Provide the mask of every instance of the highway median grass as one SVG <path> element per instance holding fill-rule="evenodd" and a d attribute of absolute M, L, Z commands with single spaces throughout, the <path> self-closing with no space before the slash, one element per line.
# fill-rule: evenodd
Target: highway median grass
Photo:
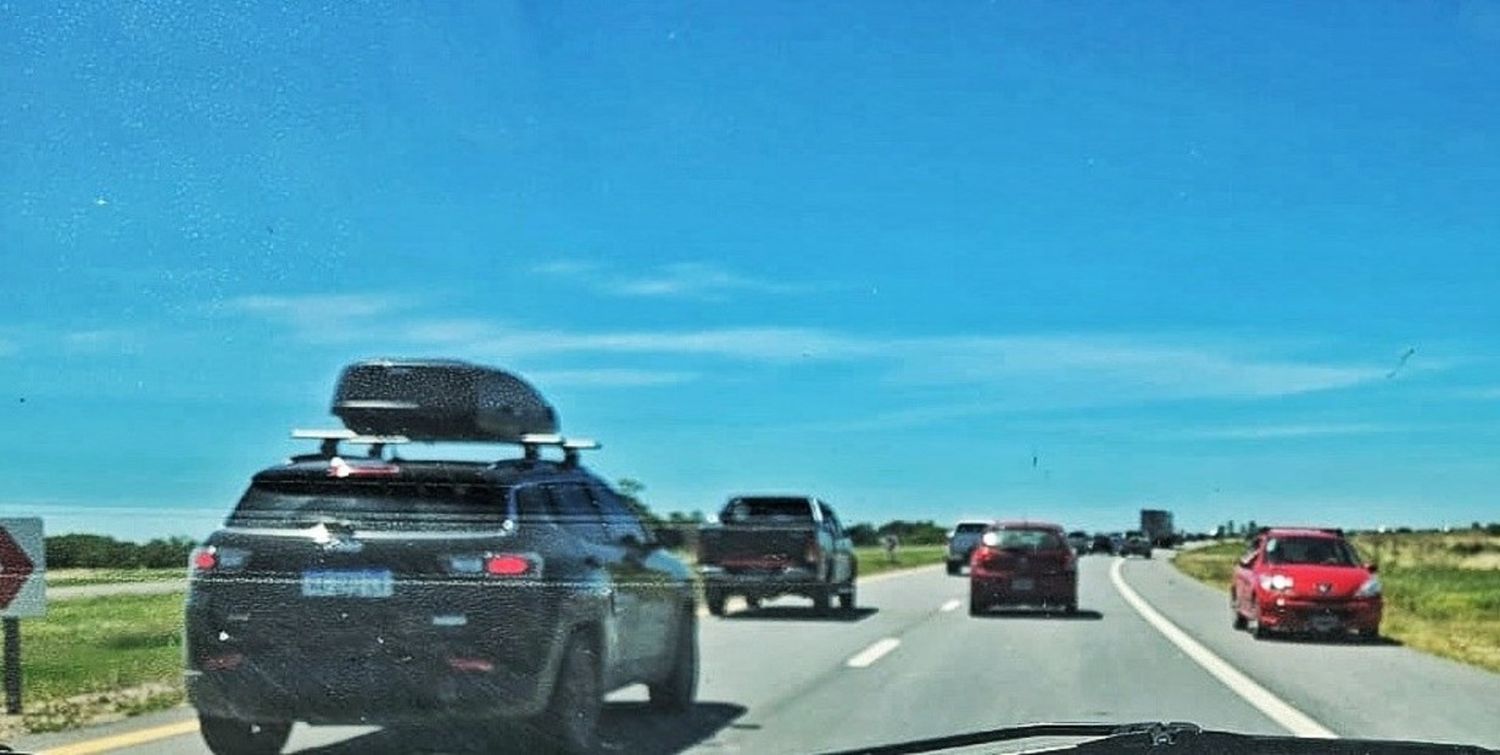
<path fill-rule="evenodd" d="M 154 595 L 122 595 L 57 602 L 48 606 L 46 617 L 22 620 L 22 663 L 27 711 L 20 721 L 6 719 L 4 730 L 51 731 L 73 728 L 89 722 L 169 707 L 181 701 L 183 592 Z M 12 732 L 0 731 L 2 737 Z"/>
<path fill-rule="evenodd" d="M 1414 648 L 1500 672 L 1500 538 L 1479 532 L 1356 535 L 1351 538 L 1363 557 L 1379 564 L 1379 575 L 1384 586 L 1385 605 L 1382 634 Z M 1179 570 L 1226 593 L 1235 563 L 1246 547 L 1241 542 L 1228 542 L 1180 553 L 1173 561 Z"/>
<path fill-rule="evenodd" d="M 186 565 L 182 567 L 164 568 L 137 568 L 115 569 L 87 568 L 50 569 L 46 572 L 46 583 L 49 588 L 53 588 L 178 580 L 186 578 Z"/>
<path fill-rule="evenodd" d="M 865 577 L 884 572 L 942 563 L 945 559 L 946 545 L 914 545 L 898 547 L 893 561 L 880 546 L 856 548 L 860 576 Z"/>

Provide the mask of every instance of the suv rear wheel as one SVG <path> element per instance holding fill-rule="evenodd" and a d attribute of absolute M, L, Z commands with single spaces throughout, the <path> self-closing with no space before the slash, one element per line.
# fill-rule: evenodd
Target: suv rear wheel
<path fill-rule="evenodd" d="M 603 694 L 596 651 L 582 634 L 575 634 L 569 641 L 559 665 L 558 676 L 547 710 L 535 721 L 535 728 L 543 739 L 538 743 L 543 751 L 562 753 L 569 755 L 594 752 L 597 745 L 597 731 L 603 700 Z"/>
<path fill-rule="evenodd" d="M 235 719 L 204 716 L 200 715 L 199 720 L 202 736 L 211 751 L 217 755 L 273 755 L 279 753 L 289 738 L 291 722 L 251 722 Z"/>
<path fill-rule="evenodd" d="M 680 619 L 672 669 L 662 681 L 648 686 L 650 705 L 655 708 L 675 712 L 685 712 L 691 708 L 695 699 L 698 679 L 698 651 L 696 615 L 690 607 L 683 611 Z"/>

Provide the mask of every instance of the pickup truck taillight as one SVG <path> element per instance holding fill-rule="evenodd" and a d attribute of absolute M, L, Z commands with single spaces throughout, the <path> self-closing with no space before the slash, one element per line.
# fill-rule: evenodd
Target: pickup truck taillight
<path fill-rule="evenodd" d="M 822 558 L 821 550 L 816 535 L 812 535 L 808 540 L 805 553 L 805 562 L 811 565 L 815 565 L 821 562 Z"/>

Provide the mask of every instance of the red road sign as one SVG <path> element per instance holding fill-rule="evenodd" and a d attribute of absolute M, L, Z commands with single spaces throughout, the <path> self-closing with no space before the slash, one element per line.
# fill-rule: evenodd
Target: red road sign
<path fill-rule="evenodd" d="M 0 528 L 0 611 L 8 608 L 17 595 L 26 584 L 34 569 L 34 564 L 24 551 L 5 528 Z"/>

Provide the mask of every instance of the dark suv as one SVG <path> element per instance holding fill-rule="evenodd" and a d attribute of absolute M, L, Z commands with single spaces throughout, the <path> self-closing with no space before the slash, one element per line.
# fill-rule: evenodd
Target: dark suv
<path fill-rule="evenodd" d="M 654 707 L 680 711 L 692 706 L 697 684 L 697 622 L 691 571 L 665 550 L 676 538 L 650 531 L 614 490 L 578 464 L 577 451 L 556 437 L 526 439 L 526 458 L 495 461 L 410 460 L 382 454 L 380 448 L 405 438 L 369 438 L 328 430 L 322 451 L 257 473 L 227 521 L 192 555 L 185 635 L 187 695 L 200 715 L 202 735 L 215 753 L 278 752 L 295 720 L 321 724 L 459 724 L 483 736 L 535 735 L 538 747 L 569 752 L 591 751 L 604 694 L 629 684 L 645 683 Z M 371 456 L 343 457 L 337 444 L 369 443 Z M 565 447 L 564 460 L 542 459 L 541 449 L 549 445 Z"/>

